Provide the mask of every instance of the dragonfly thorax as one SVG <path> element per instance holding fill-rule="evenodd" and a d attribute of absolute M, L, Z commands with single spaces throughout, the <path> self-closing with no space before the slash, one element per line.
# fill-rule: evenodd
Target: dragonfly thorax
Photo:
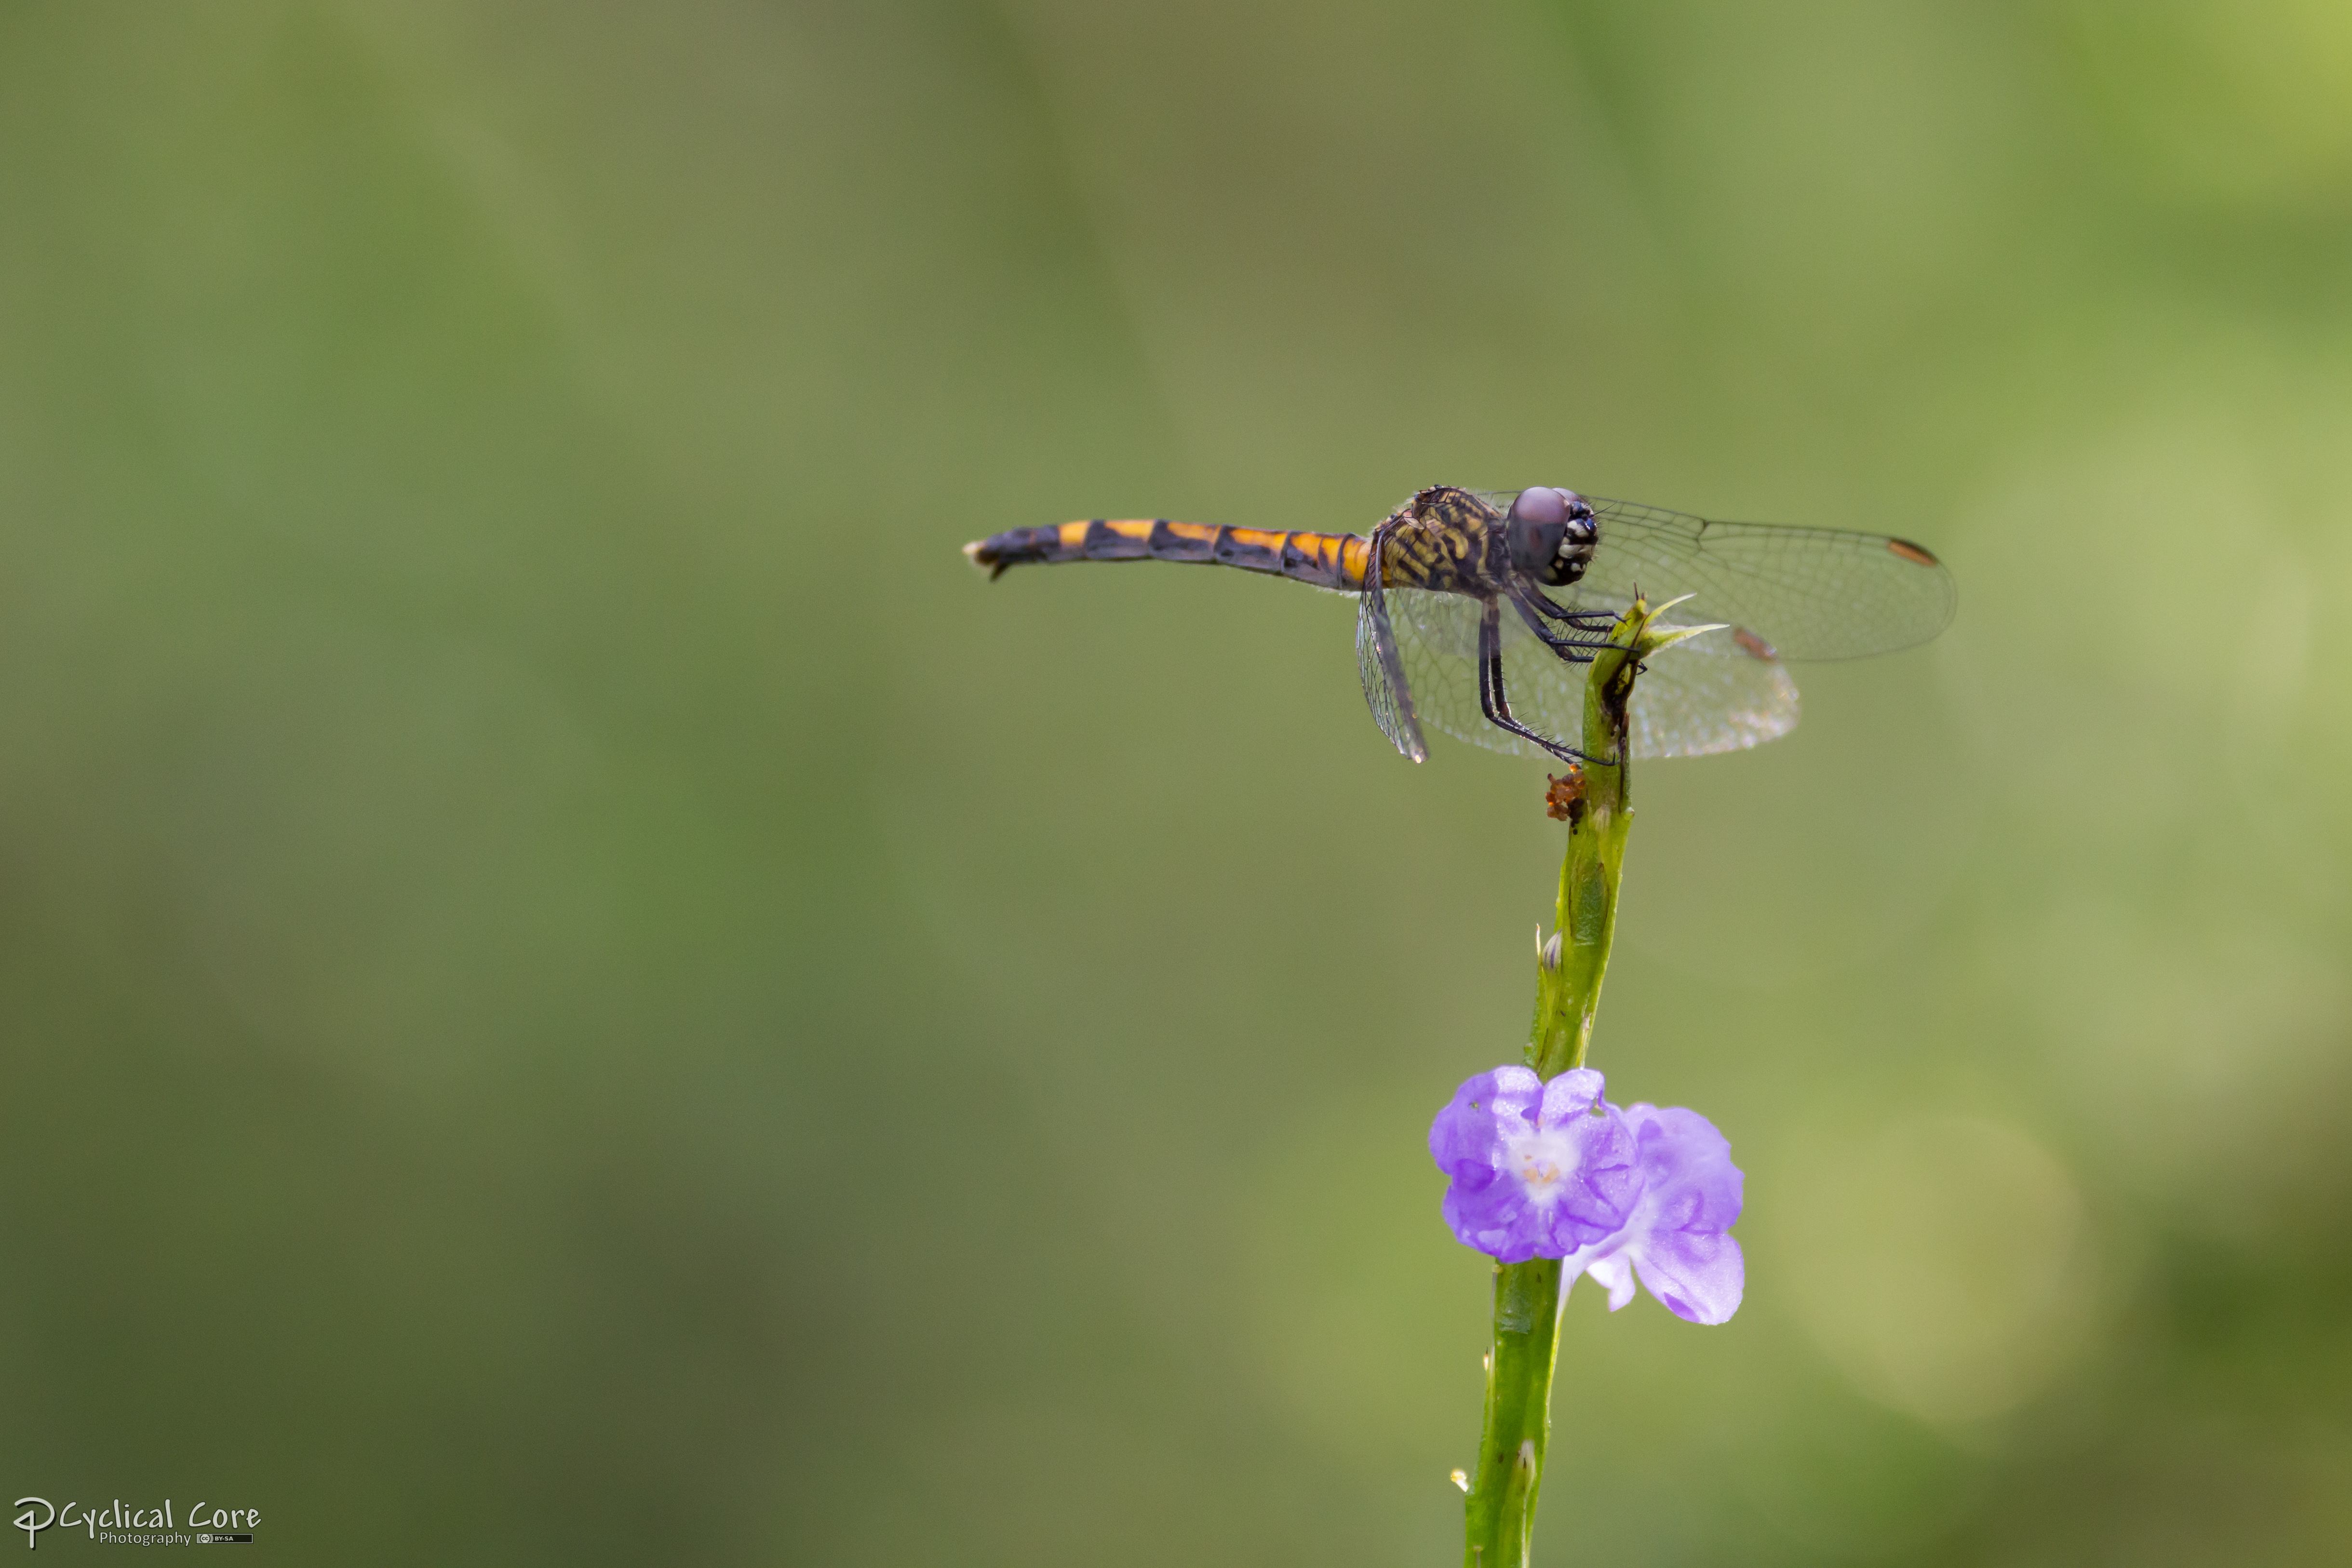
<path fill-rule="evenodd" d="M 1544 584 L 1558 587 L 1580 580 L 1591 561 L 1599 538 L 1592 508 L 1585 499 L 1572 491 L 1551 487 L 1531 487 L 1521 491 L 1513 504 L 1507 523 L 1507 541 L 1513 566 Z"/>

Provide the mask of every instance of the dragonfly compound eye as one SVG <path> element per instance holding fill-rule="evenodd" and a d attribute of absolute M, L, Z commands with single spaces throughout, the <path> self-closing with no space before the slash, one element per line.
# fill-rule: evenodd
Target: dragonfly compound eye
<path fill-rule="evenodd" d="M 1556 525 L 1564 522 L 1569 515 L 1569 494 L 1559 489 L 1549 487 L 1531 487 L 1521 491 L 1512 506 L 1512 518 L 1538 526 Z"/>
<path fill-rule="evenodd" d="M 1547 583 L 1559 580 L 1551 575 L 1567 525 L 1568 507 L 1562 492 L 1546 486 L 1524 489 L 1513 503 L 1507 525 L 1507 540 L 1513 567 Z"/>
<path fill-rule="evenodd" d="M 1521 491 L 1511 507 L 1507 538 L 1514 566 L 1545 584 L 1558 586 L 1578 580 L 1593 553 L 1597 538 L 1590 506 L 1573 492 L 1549 487 L 1533 487 Z"/>

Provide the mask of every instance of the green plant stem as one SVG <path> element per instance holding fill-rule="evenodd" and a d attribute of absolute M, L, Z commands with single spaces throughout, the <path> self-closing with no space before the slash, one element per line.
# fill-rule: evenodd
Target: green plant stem
<path fill-rule="evenodd" d="M 1642 656 L 1654 648 L 1649 605 L 1638 599 L 1611 633 L 1612 648 L 1599 654 L 1589 675 L 1581 748 L 1591 757 L 1613 760 L 1587 764 L 1583 797 L 1572 807 L 1568 841 L 1560 872 L 1554 936 L 1538 946 L 1538 999 L 1526 1060 L 1545 1080 L 1584 1062 L 1614 930 L 1621 873 L 1631 822 L 1626 712 Z M 1555 1368 L 1563 1271 L 1559 1259 L 1538 1259 L 1494 1269 L 1494 1332 L 1477 1464 L 1466 1500 L 1465 1568 L 1523 1568 L 1528 1562 L 1535 1511 L 1549 1431 L 1549 1398 Z"/>

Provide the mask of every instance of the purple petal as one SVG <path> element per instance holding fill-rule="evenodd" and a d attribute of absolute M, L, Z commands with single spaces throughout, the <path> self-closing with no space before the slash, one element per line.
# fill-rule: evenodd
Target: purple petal
<path fill-rule="evenodd" d="M 1440 1168 L 1452 1176 L 1493 1171 L 1499 1150 L 1498 1115 L 1524 1122 L 1526 1110 L 1539 1101 L 1542 1085 L 1531 1069 L 1507 1065 L 1471 1078 L 1461 1085 L 1452 1102 L 1435 1117 L 1429 1137 L 1430 1153 Z"/>
<path fill-rule="evenodd" d="M 1603 1106 L 1601 1115 L 1580 1114 L 1564 1131 L 1579 1152 L 1574 1178 L 1559 1207 L 1576 1227 L 1573 1241 L 1558 1257 L 1595 1243 L 1625 1228 L 1633 1215 L 1642 1194 L 1643 1176 L 1638 1166 L 1635 1132 L 1615 1108 Z"/>
<path fill-rule="evenodd" d="M 1727 1142 L 1706 1118 L 1690 1110 L 1636 1104 L 1623 1113 L 1635 1136 L 1643 1191 L 1632 1223 L 1625 1250 L 1645 1288 L 1677 1315 L 1697 1323 L 1725 1322 L 1738 1309 L 1744 1290 L 1744 1259 L 1737 1241 L 1725 1233 L 1737 1219 L 1743 1205 L 1743 1174 L 1731 1164 Z"/>
<path fill-rule="evenodd" d="M 1547 1129 L 1566 1124 L 1574 1117 L 1587 1114 L 1603 1092 L 1604 1078 L 1596 1071 L 1580 1068 L 1564 1071 L 1542 1085 L 1540 1110 L 1540 1124 Z"/>
<path fill-rule="evenodd" d="M 1633 1255 L 1642 1283 L 1671 1311 L 1686 1321 L 1707 1325 L 1721 1324 L 1736 1313 L 1744 1294 L 1744 1257 L 1737 1240 L 1727 1235 L 1696 1235 L 1675 1233 L 1662 1243 L 1643 1247 Z"/>
<path fill-rule="evenodd" d="M 1635 1281 L 1633 1266 L 1625 1252 L 1621 1249 L 1595 1260 L 1584 1271 L 1608 1291 L 1609 1309 L 1612 1313 L 1630 1302 L 1633 1294 Z"/>

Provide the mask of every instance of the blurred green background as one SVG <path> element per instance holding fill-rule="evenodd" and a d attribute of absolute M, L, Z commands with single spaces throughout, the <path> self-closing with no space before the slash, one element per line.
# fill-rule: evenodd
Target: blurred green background
<path fill-rule="evenodd" d="M 0 8 L 0 1343 L 7 1494 L 259 1507 L 267 1552 L 301 1562 L 1026 1564 L 1453 1562 L 1478 1413 L 1487 1270 L 1443 1229 L 1424 1128 L 1461 1077 L 1517 1056 L 1559 847 L 1536 768 L 1450 744 L 1410 768 L 1362 711 L 1346 602 L 1231 573 L 1076 568 L 982 582 L 956 547 L 1000 528 L 1108 513 L 1362 530 L 1422 483 L 1565 484 L 1697 511 L 1901 531 L 1941 550 L 1962 583 L 1958 622 L 1925 651 L 1804 673 L 1805 727 L 1765 750 L 1643 769 L 1620 946 L 1594 1056 L 1619 1097 L 1702 1108 L 1748 1173 L 1747 1306 L 1720 1330 L 1571 1298 L 1538 1553 L 1548 1563 L 2242 1564 L 2352 1559 L 2351 843 L 2352 13 L 2337 3 L 1085 5 L 7 0 Z"/>

